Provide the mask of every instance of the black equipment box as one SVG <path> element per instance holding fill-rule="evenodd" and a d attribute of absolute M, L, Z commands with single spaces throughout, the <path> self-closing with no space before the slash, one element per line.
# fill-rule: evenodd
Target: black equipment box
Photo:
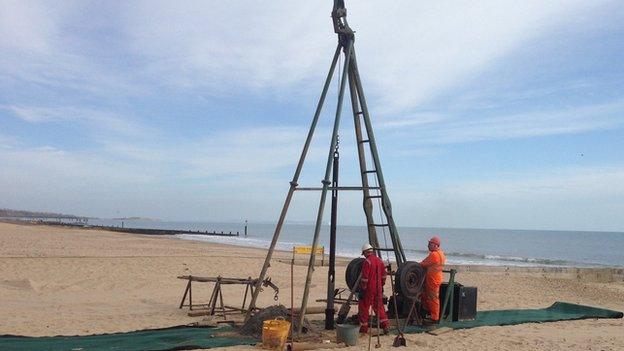
<path fill-rule="evenodd" d="M 477 287 L 468 287 L 455 282 L 454 286 L 453 299 L 452 303 L 453 309 L 452 321 L 460 321 L 473 320 L 476 318 L 477 306 Z M 446 292 L 448 288 L 448 283 L 443 283 L 440 287 L 440 293 L 439 297 L 440 301 L 440 308 L 442 309 L 446 295 Z M 447 317 L 450 309 L 448 307 L 445 315 L 440 317 L 441 319 Z"/>

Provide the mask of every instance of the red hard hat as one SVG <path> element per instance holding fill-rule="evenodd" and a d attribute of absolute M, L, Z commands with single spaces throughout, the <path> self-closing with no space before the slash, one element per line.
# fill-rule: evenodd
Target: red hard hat
<path fill-rule="evenodd" d="M 441 241 L 439 237 L 437 236 L 433 236 L 429 241 L 429 243 L 433 243 L 437 245 L 438 246 L 442 245 L 441 244 Z"/>

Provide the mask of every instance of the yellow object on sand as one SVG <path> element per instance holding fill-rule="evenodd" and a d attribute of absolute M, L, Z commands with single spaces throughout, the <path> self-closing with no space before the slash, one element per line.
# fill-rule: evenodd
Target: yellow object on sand
<path fill-rule="evenodd" d="M 312 251 L 312 246 L 296 246 L 294 247 L 293 248 L 293 252 L 297 254 L 310 254 Z M 324 254 L 324 246 L 318 246 L 316 249 L 316 254 L 320 254 L 320 255 Z"/>
<path fill-rule="evenodd" d="M 289 334 L 291 322 L 285 320 L 281 317 L 271 320 L 266 320 L 263 322 L 262 335 L 262 344 L 263 348 L 267 349 L 276 350 L 283 350 L 287 340 Z"/>

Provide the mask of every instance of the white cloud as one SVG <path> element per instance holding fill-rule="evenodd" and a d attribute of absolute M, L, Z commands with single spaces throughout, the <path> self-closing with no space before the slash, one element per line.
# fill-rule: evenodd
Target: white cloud
<path fill-rule="evenodd" d="M 187 160 L 194 170 L 202 174 L 219 174 L 264 172 L 277 169 L 281 167 L 293 164 L 301 146 L 301 142 L 305 137 L 305 130 L 298 128 L 261 128 L 259 129 L 247 130 L 224 133 L 213 138 L 207 139 L 197 144 L 196 151 L 193 156 Z"/>
<path fill-rule="evenodd" d="M 518 172 L 512 175 L 490 175 L 493 180 L 457 181 L 435 191 L 415 192 L 413 188 L 403 189 L 394 192 L 393 202 L 396 220 L 406 225 L 462 227 L 474 227 L 579 230 L 601 230 L 624 231 L 624 220 L 620 214 L 624 209 L 624 167 L 606 167 L 578 168 L 574 167 L 534 173 L 524 173 Z"/>
<path fill-rule="evenodd" d="M 179 134 L 174 141 L 155 124 L 146 127 L 134 117 L 109 111 L 101 106 L 131 106 L 140 112 L 159 107 L 153 101 L 174 91 L 184 97 L 173 104 L 195 95 L 283 96 L 283 92 L 317 96 L 336 42 L 329 17 L 331 2 L 297 1 L 256 2 L 246 1 L 190 1 L 179 4 L 165 1 L 148 1 L 102 5 L 110 10 L 103 15 L 94 3 L 19 1 L 0 1 L 0 87 L 4 109 L 35 127 L 62 127 L 65 122 L 87 126 L 92 138 L 103 147 L 90 152 L 66 151 L 53 147 L 27 148 L 14 137 L 0 136 L 0 184 L 3 201 L 12 197 L 13 203 L 46 204 L 51 211 L 60 205 L 109 211 L 121 203 L 142 211 L 179 211 L 174 217 L 200 206 L 220 205 L 223 213 L 244 207 L 244 187 L 257 189 L 259 195 L 270 197 L 261 186 L 274 187 L 277 171 L 288 179 L 301 150 L 307 126 L 232 130 L 223 130 L 216 120 L 204 138 L 189 140 Z M 576 133 L 622 127 L 623 101 L 548 111 L 519 113 L 517 109 L 501 116 L 446 114 L 422 105 L 463 86 L 491 66 L 496 65 L 542 36 L 556 36 L 557 27 L 581 14 L 588 14 L 603 1 L 519 1 L 446 1 L 423 3 L 404 0 L 385 3 L 370 1 L 347 2 L 350 23 L 357 32 L 356 49 L 370 107 L 377 112 L 375 126 L 396 137 L 400 155 L 432 154 L 443 144 Z M 584 208 L 583 197 L 615 202 L 618 209 L 622 180 L 620 171 L 587 170 L 581 178 L 565 175 L 509 182 L 465 184 L 440 197 L 433 196 L 420 202 L 430 207 L 402 213 L 409 219 L 415 213 L 434 213 L 437 204 L 444 203 L 434 224 L 491 223 L 487 218 L 473 219 L 469 213 L 488 213 L 477 205 L 481 204 L 506 220 L 501 202 L 479 202 L 482 197 L 518 200 L 520 206 L 507 209 L 524 211 L 536 202 L 575 197 L 578 210 Z M 314 183 L 319 181 L 327 152 L 325 140 L 312 148 L 308 163 L 314 163 Z M 488 99 L 477 94 L 463 101 L 468 106 Z M 355 155 L 344 137 L 343 155 Z M 452 212 L 454 204 L 468 210 L 462 216 Z M 543 96 L 551 92 L 534 90 L 524 97 Z M 606 184 L 615 184 L 614 197 L 608 197 Z M 281 206 L 280 199 L 264 205 L 272 210 Z M 144 101 L 128 99 L 130 94 L 143 94 Z M 408 149 L 414 143 L 429 144 L 417 149 Z M 394 139 L 381 137 L 380 143 L 394 143 Z M 399 139 L 407 134 L 413 142 Z M 317 135 L 329 135 L 328 131 L 317 131 Z M 407 205 L 416 201 L 403 199 Z M 266 124 L 275 123 L 269 116 Z M 295 98 L 286 103 L 296 105 Z"/>
<path fill-rule="evenodd" d="M 59 14 L 56 10 L 61 7 L 48 7 L 44 4 L 30 1 L 10 0 L 1 0 L 0 6 L 3 10 L 0 13 L 0 48 L 4 50 L 14 49 L 24 52 L 33 52 L 42 53 L 49 52 L 52 48 L 52 43 L 53 39 L 58 33 L 56 24 Z"/>
<path fill-rule="evenodd" d="M 308 1 L 253 2 L 240 0 L 223 2 L 188 1 L 180 4 L 164 1 L 142 1 L 120 4 L 109 24 L 100 26 L 98 7 L 75 3 L 50 4 L 45 2 L 4 1 L 0 29 L 0 46 L 4 51 L 0 61 L 0 74 L 8 81 L 16 81 L 111 96 L 155 92 L 162 86 L 201 88 L 203 94 L 220 95 L 243 89 L 259 94 L 282 94 L 297 87 L 294 93 L 316 94 L 327 69 L 336 41 L 330 20 L 331 3 L 320 4 Z M 490 1 L 447 1 L 427 3 L 400 0 L 389 4 L 367 1 L 347 3 L 350 23 L 356 31 L 359 62 L 371 104 L 383 113 L 409 113 L 422 104 L 465 82 L 530 40 L 539 37 L 578 14 L 599 5 L 603 2 L 559 1 L 526 1 L 520 2 Z M 110 38 L 96 42 L 87 36 L 102 30 L 115 31 Z M 78 22 L 80 30 L 73 30 Z"/>
<path fill-rule="evenodd" d="M 120 159 L 123 152 L 111 145 L 110 157 L 100 153 L 67 151 L 52 147 L 30 148 L 0 148 L 0 163 L 4 166 L 0 176 L 0 191 L 6 204 L 20 203 L 26 208 L 69 211 L 81 214 L 100 215 L 114 215 L 115 211 L 168 218 L 233 218 L 228 213 L 248 213 L 251 218 L 273 219 L 281 204 L 293 166 L 300 151 L 303 129 L 261 128 L 213 135 L 200 143 L 190 143 L 173 147 L 164 143 L 158 147 L 148 147 L 144 144 L 126 145 L 135 151 L 124 153 L 131 161 Z M 606 230 L 622 230 L 624 226 L 618 214 L 624 210 L 624 169 L 617 167 L 555 169 L 536 173 L 521 173 L 500 175 L 490 174 L 489 179 L 469 182 L 453 181 L 442 188 L 418 193 L 412 185 L 391 188 L 396 219 L 403 225 L 418 225 L 472 227 L 497 227 Z M 307 215 L 316 204 L 316 199 L 297 195 L 297 203 L 306 205 L 294 210 L 290 219 L 310 219 Z M 348 222 L 361 217 L 361 198 L 357 196 L 343 199 Z M 326 152 L 324 144 L 310 151 L 317 181 Z M 281 173 L 281 180 L 272 173 L 278 169 Z"/>
<path fill-rule="evenodd" d="M 250 218 L 266 219 L 274 217 L 287 188 L 292 169 L 300 153 L 305 130 L 298 128 L 259 128 L 210 134 L 202 141 L 177 142 L 154 140 L 152 145 L 142 142 L 108 140 L 104 151 L 70 151 L 48 146 L 34 148 L 16 147 L 0 148 L 0 162 L 3 166 L 0 175 L 0 191 L 3 195 L 1 201 L 9 207 L 19 204 L 23 208 L 63 211 L 89 215 L 112 216 L 116 211 L 167 218 L 194 218 L 213 219 L 234 218 L 232 214 L 249 210 L 248 206 L 263 206 L 248 214 Z M 313 145 L 307 163 L 314 163 L 326 153 Z M 273 171 L 288 169 L 277 178 Z"/>
<path fill-rule="evenodd" d="M 421 123 L 419 118 L 413 119 L 414 122 L 410 129 L 410 119 L 389 120 L 384 123 L 387 128 L 396 126 L 403 133 L 410 136 L 419 135 L 418 142 L 429 144 L 461 143 L 485 140 L 496 140 L 533 137 L 551 135 L 570 134 L 615 128 L 621 128 L 624 124 L 624 100 L 617 100 L 606 103 L 578 106 L 571 106 L 555 110 L 521 113 L 503 116 L 487 117 L 482 117 L 470 114 L 465 116 L 455 116 L 442 119 L 438 122 L 433 120 L 427 123 Z"/>
<path fill-rule="evenodd" d="M 6 135 L 0 134 L 0 148 L 8 148 L 13 147 L 16 143 L 16 141 L 14 137 L 11 137 Z"/>
<path fill-rule="evenodd" d="M 165 1 L 140 1 L 127 4 L 125 11 L 125 28 L 134 54 L 146 59 L 149 74 L 158 76 L 161 81 L 180 86 L 212 88 L 213 93 L 241 88 L 250 89 L 291 85 L 313 76 L 321 76 L 329 62 L 334 47 L 329 24 L 329 8 L 313 2 L 269 2 L 259 3 L 244 1 L 213 2 L 193 1 L 177 4 Z"/>
<path fill-rule="evenodd" d="M 382 112 L 391 113 L 409 110 L 475 77 L 483 70 L 528 42 L 545 34 L 552 29 L 578 14 L 597 6 L 600 2 L 562 1 L 527 1 L 517 2 L 495 1 L 440 1 L 433 3 L 428 2 L 398 1 L 392 5 L 369 2 L 353 4 L 351 23 L 359 30 L 358 48 L 364 49 L 360 55 L 363 74 L 368 78 Z"/>
<path fill-rule="evenodd" d="M 0 152 L 0 160 L 3 165 L 2 178 L 0 182 L 7 197 L 11 194 L 22 191 L 26 194 L 41 191 L 58 197 L 79 195 L 81 191 L 113 188 L 121 183 L 140 183 L 152 181 L 155 175 L 151 172 L 145 172 L 145 168 L 112 161 L 93 153 L 83 152 L 70 152 L 49 146 L 33 148 L 13 148 Z M 71 191 L 72 187 L 76 191 L 76 195 Z"/>
<path fill-rule="evenodd" d="M 178 141 L 173 144 L 169 141 L 163 140 L 148 144 L 142 143 L 134 143 L 115 140 L 104 141 L 105 151 L 112 156 L 125 158 L 138 162 L 143 162 L 162 165 L 169 168 L 173 164 L 176 169 L 174 173 L 177 177 L 198 179 L 223 175 L 232 176 L 247 176 L 251 177 L 255 174 L 270 172 L 289 166 L 294 166 L 300 154 L 307 131 L 303 128 L 293 127 L 261 127 L 212 133 L 200 140 Z M 316 143 L 310 149 L 307 159 L 307 163 L 314 163 L 322 157 L 324 146 Z"/>
<path fill-rule="evenodd" d="M 0 78 L 7 87 L 26 86 L 30 88 L 34 86 L 45 87 L 44 94 L 49 94 L 51 88 L 58 92 L 77 91 L 81 94 L 86 93 L 113 96 L 136 94 L 142 90 L 125 66 L 115 59 L 117 66 L 102 64 L 102 52 L 110 53 L 109 49 L 102 47 L 99 53 L 93 53 L 91 49 L 106 42 L 100 41 L 91 41 L 85 33 L 94 32 L 101 14 L 96 12 L 96 7 L 78 2 L 58 2 L 1 0 L 0 5 L 0 53 Z M 72 94 L 60 94 L 63 99 L 69 98 Z"/>
<path fill-rule="evenodd" d="M 162 173 L 156 165 L 134 165 L 109 159 L 93 152 L 85 152 L 67 151 L 47 146 L 36 148 L 16 148 L 0 149 L 0 163 L 2 167 L 0 174 L 0 189 L 2 206 L 35 210 L 62 211 L 85 215 L 103 215 L 114 216 L 116 210 L 125 210 L 125 213 L 137 213 L 146 214 L 154 208 L 148 205 L 159 200 L 153 198 L 159 188 L 158 183 Z"/>
<path fill-rule="evenodd" d="M 119 116 L 113 113 L 93 110 L 88 108 L 68 107 L 47 107 L 19 106 L 11 105 L 9 106 L 0 106 L 11 113 L 15 116 L 29 123 L 56 123 L 61 122 L 80 123 L 85 124 L 94 128 L 99 132 L 106 130 L 116 133 L 135 136 L 145 134 L 150 128 L 141 125 L 127 117 Z"/>
<path fill-rule="evenodd" d="M 441 114 L 435 113 L 419 113 L 414 115 L 397 118 L 386 118 L 375 125 L 382 129 L 390 129 L 412 127 L 425 125 L 442 122 L 445 118 Z"/>
<path fill-rule="evenodd" d="M 230 1 L 226 3 L 186 2 L 182 4 L 147 1 L 131 4 L 126 11 L 126 30 L 138 55 L 143 55 L 149 63 L 151 71 L 161 78 L 180 85 L 209 87 L 217 90 L 266 88 L 275 89 L 307 83 L 312 77 L 317 84 L 326 70 L 335 41 L 329 16 L 330 4 L 320 5 L 309 1 L 259 3 L 244 1 Z M 408 111 L 475 76 L 485 68 L 532 39 L 581 12 L 597 6 L 599 2 L 563 1 L 546 2 L 540 1 L 508 2 L 502 1 L 417 3 L 412 1 L 396 1 L 391 4 L 363 1 L 348 3 L 350 25 L 356 30 L 359 62 L 369 95 L 373 97 L 378 110 L 384 112 Z"/>
<path fill-rule="evenodd" d="M 570 199 L 571 198 L 583 199 L 589 202 L 593 199 L 614 196 L 624 198 L 624 169 L 615 167 L 606 167 L 602 168 L 573 168 L 535 174 L 529 174 L 515 175 L 514 179 L 499 181 L 482 181 L 463 184 L 449 189 L 449 193 L 461 196 L 471 197 L 475 196 L 492 197 L 503 197 L 507 199 L 530 199 L 538 196 L 543 197 L 558 196 Z"/>

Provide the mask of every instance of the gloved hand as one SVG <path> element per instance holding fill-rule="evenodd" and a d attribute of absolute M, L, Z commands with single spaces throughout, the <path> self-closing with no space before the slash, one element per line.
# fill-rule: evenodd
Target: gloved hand
<path fill-rule="evenodd" d="M 357 296 L 359 300 L 361 300 L 365 298 L 366 290 L 364 289 L 359 289 L 357 292 Z"/>

